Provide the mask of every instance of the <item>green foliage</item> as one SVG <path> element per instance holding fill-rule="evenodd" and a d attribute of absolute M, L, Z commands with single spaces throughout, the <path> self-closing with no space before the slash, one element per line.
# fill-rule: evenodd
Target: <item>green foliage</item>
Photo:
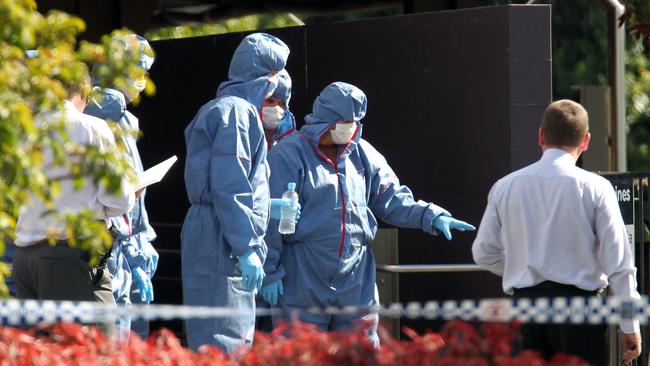
<path fill-rule="evenodd" d="M 62 109 L 67 93 L 62 84 L 71 82 L 80 83 L 87 74 L 87 65 L 98 63 L 106 66 L 97 69 L 95 73 L 100 86 L 125 85 L 125 78 L 137 78 L 144 72 L 134 66 L 139 55 L 118 45 L 108 36 L 104 36 L 100 45 L 84 42 L 77 44 L 76 37 L 86 28 L 82 20 L 59 11 L 52 11 L 45 15 L 38 13 L 34 0 L 0 0 L 0 102 L 0 221 L 0 249 L 4 250 L 4 243 L 14 237 L 15 227 L 20 207 L 31 200 L 38 199 L 50 206 L 58 194 L 61 179 L 71 179 L 78 185 L 83 184 L 83 177 L 89 177 L 107 187 L 108 191 L 115 192 L 120 188 L 120 180 L 124 175 L 134 178 L 134 173 L 122 154 L 112 146 L 105 148 L 75 144 L 67 137 L 62 120 L 54 118 L 40 118 L 44 116 L 56 116 Z M 51 212 L 67 222 L 66 234 L 78 248 L 92 252 L 96 262 L 98 253 L 104 251 L 111 245 L 111 239 L 103 223 L 97 220 L 92 212 L 68 213 L 64 214 Z M 71 175 L 63 177 L 47 177 L 41 168 L 47 155 L 53 156 L 53 163 L 67 168 Z M 25 50 L 38 50 L 38 56 L 33 58 L 26 57 Z M 6 267 L 0 265 L 0 282 L 8 274 Z M 123 35 L 126 31 L 117 31 L 112 36 Z M 61 233 L 52 232 L 50 240 Z M 6 288 L 0 286 L 0 292 L 6 293 Z"/>
<path fill-rule="evenodd" d="M 403 8 L 403 4 L 397 3 L 396 4 L 378 5 L 368 7 L 360 9 L 349 9 L 344 11 L 324 12 L 314 12 L 297 14 L 300 19 L 303 19 L 305 24 L 311 24 L 341 21 L 349 21 L 361 19 L 380 17 L 402 15 L 404 10 Z M 440 2 L 434 2 L 437 4 Z"/>
<path fill-rule="evenodd" d="M 402 15 L 404 10 L 402 4 L 391 4 L 385 5 L 371 6 L 363 9 L 341 10 L 326 12 L 308 12 L 296 14 L 290 13 L 276 13 L 254 14 L 222 20 L 214 23 L 186 25 L 156 29 L 146 33 L 145 38 L 152 40 L 170 39 L 239 32 L 287 27 L 327 22 L 353 20 L 374 17 Z"/>
<path fill-rule="evenodd" d="M 607 18 L 605 8 L 590 0 L 579 0 L 567 1 L 558 0 L 545 2 L 553 4 L 553 99 L 577 98 L 574 86 L 583 85 L 607 85 Z M 638 39 L 629 35 L 626 40 L 626 122 L 628 130 L 627 139 L 628 170 L 633 171 L 650 171 L 650 101 L 648 97 L 650 90 L 650 74 L 648 70 L 649 63 L 647 51 Z M 634 5 L 636 10 L 628 15 L 626 27 L 636 23 L 650 14 L 650 1 L 625 1 L 625 6 Z"/>
<path fill-rule="evenodd" d="M 628 0 L 624 2 L 626 9 L 625 14 L 621 17 L 620 22 L 623 23 L 623 22 L 627 23 L 628 30 L 635 39 L 643 41 L 646 45 L 650 44 L 650 3 L 646 0 Z"/>
<path fill-rule="evenodd" d="M 210 24 L 199 24 L 162 28 L 146 33 L 145 38 L 153 40 L 189 37 L 236 32 L 249 31 L 261 29 L 268 29 L 302 25 L 304 24 L 298 18 L 291 14 L 254 14 L 236 18 L 232 18 Z"/>
<path fill-rule="evenodd" d="M 626 79 L 627 93 L 626 97 L 627 113 L 628 135 L 627 154 L 629 170 L 633 171 L 650 171 L 650 69 L 649 71 L 650 62 L 642 44 L 637 41 L 632 41 L 626 53 Z"/>
<path fill-rule="evenodd" d="M 606 85 L 607 59 L 607 16 L 604 8 L 590 0 L 575 0 L 571 1 L 554 1 L 552 18 L 553 54 L 553 99 L 568 98 L 573 98 L 575 93 L 572 87 L 582 85 Z"/>
<path fill-rule="evenodd" d="M 648 53 L 649 49 L 647 42 L 644 46 L 643 40 L 649 36 L 650 12 L 650 3 L 646 0 L 631 0 L 622 2 L 626 5 L 627 10 L 624 17 L 631 35 L 627 40 L 626 61 L 626 114 L 628 130 L 627 139 L 627 150 L 628 166 L 630 171 L 650 171 L 650 75 Z"/>

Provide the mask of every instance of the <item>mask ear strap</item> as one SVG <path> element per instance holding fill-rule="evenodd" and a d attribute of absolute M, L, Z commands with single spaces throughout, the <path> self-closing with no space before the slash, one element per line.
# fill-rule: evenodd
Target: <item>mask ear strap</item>
<path fill-rule="evenodd" d="M 287 108 L 283 110 L 284 114 L 283 118 L 279 120 L 278 125 L 278 129 L 284 129 L 286 128 L 287 130 L 293 127 L 293 119 L 292 115 Z"/>

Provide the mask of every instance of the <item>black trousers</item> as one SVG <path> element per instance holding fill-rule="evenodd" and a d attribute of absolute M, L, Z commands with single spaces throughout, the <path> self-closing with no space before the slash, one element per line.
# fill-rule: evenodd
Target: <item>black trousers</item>
<path fill-rule="evenodd" d="M 111 286 L 111 276 L 105 264 L 94 267 L 89 266 L 85 253 L 77 249 L 69 247 L 65 242 L 60 242 L 53 246 L 44 242 L 24 247 L 17 247 L 13 263 L 13 271 L 12 275 L 16 288 L 16 297 L 20 299 L 88 301 L 110 304 L 115 304 Z M 107 334 L 112 334 L 114 330 L 114 324 L 99 324 Z"/>
<path fill-rule="evenodd" d="M 593 365 L 600 366 L 608 366 L 607 325 L 543 324 L 523 324 L 521 331 L 522 337 L 522 348 L 535 350 L 541 353 L 544 358 L 548 360 L 556 353 L 565 353 L 581 357 Z M 533 287 L 514 290 L 514 298 L 564 297 L 592 297 L 600 294 L 596 291 L 586 291 L 573 286 L 547 281 Z"/>

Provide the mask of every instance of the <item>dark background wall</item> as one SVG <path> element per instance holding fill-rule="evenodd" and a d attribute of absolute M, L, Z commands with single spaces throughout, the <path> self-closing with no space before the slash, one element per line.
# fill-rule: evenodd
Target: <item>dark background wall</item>
<path fill-rule="evenodd" d="M 355 84 L 367 93 L 369 103 L 363 136 L 383 153 L 402 181 L 414 191 L 417 198 L 441 205 L 457 217 L 478 225 L 484 209 L 488 190 L 498 178 L 537 159 L 540 154 L 536 142 L 536 131 L 544 108 L 551 100 L 551 53 L 550 6 L 499 6 L 270 30 L 292 48 L 287 68 L 294 81 L 291 107 L 301 125 L 319 91 L 330 82 L 339 80 Z M 143 131 L 140 148 L 145 167 L 154 164 L 175 153 L 180 160 L 163 183 L 150 187 L 147 193 L 147 210 L 159 236 L 155 244 L 161 253 L 160 265 L 154 281 L 157 303 L 181 303 L 180 272 L 180 229 L 188 206 L 183 181 L 184 142 L 183 131 L 201 105 L 214 97 L 219 83 L 225 80 L 231 55 L 245 33 L 153 42 L 157 58 L 150 72 L 158 91 L 134 109 Z M 463 274 L 408 274 L 400 277 L 400 301 L 436 300 L 501 296 L 499 278 L 485 272 Z M 455 233 L 452 242 L 414 230 L 399 229 L 399 263 L 471 263 L 472 233 Z M 406 325 L 421 328 L 432 324 L 405 320 Z M 179 332 L 179 323 L 164 323 Z"/>

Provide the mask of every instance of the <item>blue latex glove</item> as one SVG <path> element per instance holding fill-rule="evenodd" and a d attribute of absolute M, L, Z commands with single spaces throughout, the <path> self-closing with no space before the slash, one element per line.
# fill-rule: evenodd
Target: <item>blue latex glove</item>
<path fill-rule="evenodd" d="M 261 288 L 261 293 L 263 297 L 270 305 L 275 306 L 281 295 L 283 295 L 283 284 L 281 280 L 276 281 L 266 285 Z"/>
<path fill-rule="evenodd" d="M 149 277 L 143 269 L 139 267 L 134 268 L 136 269 L 132 269 L 132 273 L 133 279 L 140 292 L 141 301 L 146 302 L 152 302 L 154 298 L 153 292 L 153 288 L 152 283 Z"/>
<path fill-rule="evenodd" d="M 271 199 L 271 204 L 270 217 L 273 219 L 280 220 L 281 216 L 281 209 L 284 207 L 289 207 L 292 200 L 287 198 L 279 198 L 275 199 Z M 301 206 L 298 201 L 297 205 L 295 221 L 297 223 L 301 215 Z"/>
<path fill-rule="evenodd" d="M 439 215 L 434 221 L 433 226 L 434 228 L 442 232 L 445 237 L 451 241 L 452 237 L 450 229 L 455 229 L 459 231 L 474 231 L 476 228 L 472 225 L 463 221 L 457 220 L 450 216 Z"/>
<path fill-rule="evenodd" d="M 241 272 L 242 272 L 243 286 L 245 290 L 252 291 L 255 289 L 259 290 L 261 288 L 263 279 L 264 279 L 265 275 L 261 261 L 254 249 L 251 248 L 243 255 L 239 257 L 239 264 Z"/>
<path fill-rule="evenodd" d="M 159 255 L 151 243 L 147 243 L 142 245 L 142 249 L 143 253 L 147 258 L 147 271 L 152 277 L 156 270 L 159 259 Z"/>

